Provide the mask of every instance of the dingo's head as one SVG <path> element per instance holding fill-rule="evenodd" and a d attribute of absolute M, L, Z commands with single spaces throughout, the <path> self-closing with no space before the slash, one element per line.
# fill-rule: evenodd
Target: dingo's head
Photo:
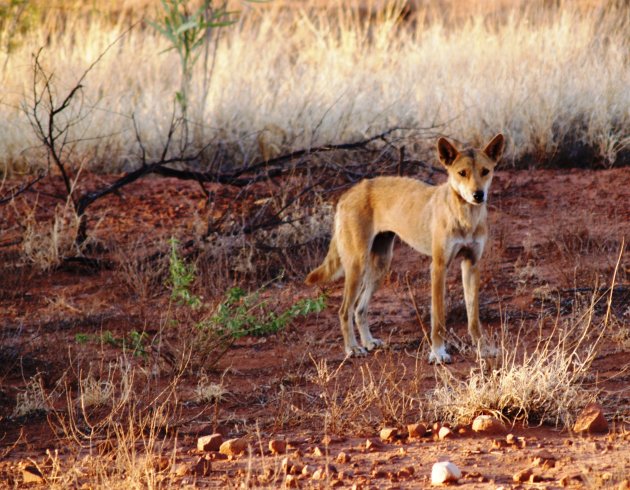
<path fill-rule="evenodd" d="M 502 134 L 498 134 L 489 142 L 483 150 L 471 149 L 459 151 L 446 138 L 440 138 L 437 143 L 439 159 L 448 172 L 448 181 L 461 198 L 471 204 L 477 205 L 482 204 L 486 201 L 495 166 L 501 157 L 504 147 L 504 138 Z"/>

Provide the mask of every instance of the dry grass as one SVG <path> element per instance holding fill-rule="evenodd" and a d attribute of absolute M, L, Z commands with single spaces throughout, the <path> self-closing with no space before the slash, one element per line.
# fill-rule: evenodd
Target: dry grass
<path fill-rule="evenodd" d="M 68 204 L 56 206 L 52 219 L 37 219 L 35 210 L 37 203 L 33 208 L 29 209 L 23 219 L 22 254 L 23 258 L 41 270 L 48 270 L 57 266 L 67 257 L 81 255 L 81 249 L 76 245 L 75 240 L 79 226 L 79 219 Z"/>
<path fill-rule="evenodd" d="M 310 380 L 319 390 L 319 397 L 323 402 L 322 410 L 312 410 L 312 415 L 322 423 L 322 429 L 325 434 L 373 434 L 379 427 L 395 425 L 401 427 L 410 422 L 422 419 L 424 410 L 418 387 L 422 377 L 421 361 L 416 362 L 414 372 L 407 376 L 404 364 L 397 362 L 396 354 L 390 351 L 377 353 L 369 362 L 360 366 L 348 365 L 346 359 L 336 366 L 324 360 L 314 360 L 315 370 Z"/>
<path fill-rule="evenodd" d="M 510 142 L 506 161 L 515 164 L 527 156 L 549 160 L 591 159 L 612 165 L 628 147 L 630 64 L 627 54 L 630 10 L 620 2 L 560 2 L 560 7 L 543 6 L 549 2 L 455 2 L 441 12 L 439 3 L 423 2 L 407 23 L 400 21 L 401 7 L 395 3 L 374 3 L 357 10 L 340 1 L 321 6 L 288 8 L 286 0 L 264 5 L 244 4 L 239 24 L 222 30 L 214 63 L 196 65 L 191 93 L 190 114 L 196 145 L 215 140 L 214 150 L 236 162 L 259 158 L 261 149 L 272 148 L 274 152 L 360 138 L 391 126 L 422 127 L 438 125 L 438 131 L 459 140 L 477 142 L 502 129 Z M 89 161 L 89 168 L 114 172 L 131 167 L 138 151 L 130 115 L 134 114 L 147 151 L 155 156 L 161 149 L 170 120 L 174 95 L 180 84 L 175 52 L 164 53 L 166 42 L 142 22 L 129 31 L 86 78 L 81 104 L 72 111 L 83 116 L 72 129 L 73 162 Z M 31 54 L 45 46 L 42 59 L 60 93 L 71 88 L 81 72 L 137 19 L 156 17 L 155 9 L 136 2 L 118 2 L 106 10 L 72 7 L 62 12 L 41 8 L 0 52 L 0 82 L 4 89 L 0 121 L 0 170 L 30 171 L 44 163 L 21 106 L 31 104 Z M 406 140 L 408 155 L 425 155 L 422 144 L 413 141 L 413 134 Z M 212 70 L 210 93 L 203 101 L 203 70 Z M 1 24 L 0 39 L 7 39 L 11 22 Z"/>
<path fill-rule="evenodd" d="M 566 428 L 571 427 L 575 417 L 582 407 L 597 398 L 598 390 L 597 383 L 593 383 L 592 363 L 598 354 L 602 339 L 610 334 L 611 324 L 610 318 L 612 290 L 600 295 L 595 287 L 590 301 L 575 308 L 572 315 L 549 317 L 543 313 L 539 321 L 538 334 L 534 342 L 524 344 L 526 335 L 522 326 L 514 332 L 503 322 L 500 334 L 501 354 L 497 361 L 490 362 L 482 360 L 477 368 L 472 370 L 466 379 L 458 379 L 447 369 L 437 371 L 436 387 L 431 393 L 427 400 L 430 409 L 439 420 L 445 419 L 457 422 L 468 422 L 481 413 L 493 413 L 511 420 L 521 420 L 532 423 L 547 423 Z M 607 304 L 606 313 L 602 316 L 595 315 L 596 306 Z"/>
<path fill-rule="evenodd" d="M 65 386 L 66 408 L 55 410 L 51 420 L 66 449 L 63 456 L 51 452 L 41 461 L 39 466 L 49 488 L 61 488 L 78 487 L 84 484 L 94 485 L 99 488 L 168 488 L 174 484 L 174 475 L 169 471 L 173 465 L 177 454 L 176 435 L 170 428 L 179 420 L 178 390 L 179 376 L 174 376 L 170 383 L 160 389 L 147 371 L 123 356 L 110 364 L 101 363 L 98 371 L 79 376 L 76 396 L 69 386 Z"/>

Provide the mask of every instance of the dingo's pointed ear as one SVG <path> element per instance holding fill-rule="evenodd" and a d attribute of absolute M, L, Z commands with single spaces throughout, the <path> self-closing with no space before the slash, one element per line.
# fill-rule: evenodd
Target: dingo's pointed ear
<path fill-rule="evenodd" d="M 458 150 L 445 138 L 441 137 L 438 141 L 437 146 L 439 158 L 443 165 L 448 166 L 452 164 L 459 154 Z"/>
<path fill-rule="evenodd" d="M 488 156 L 495 162 L 498 162 L 502 156 L 505 145 L 505 140 L 503 134 L 499 133 L 487 144 L 483 151 Z"/>

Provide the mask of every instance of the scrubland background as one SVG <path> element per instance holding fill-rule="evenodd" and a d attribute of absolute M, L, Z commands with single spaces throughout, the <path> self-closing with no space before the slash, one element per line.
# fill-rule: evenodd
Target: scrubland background
<path fill-rule="evenodd" d="M 272 154 L 364 138 L 393 127 L 405 128 L 400 137 L 408 138 L 407 151 L 425 159 L 429 142 L 417 135 L 444 134 L 462 142 L 477 143 L 503 130 L 509 142 L 506 163 L 516 166 L 545 164 L 613 166 L 629 161 L 630 133 L 630 9 L 622 1 L 489 1 L 471 0 L 390 2 L 302 1 L 277 0 L 264 3 L 232 2 L 231 9 L 239 11 L 237 24 L 214 30 L 193 74 L 188 116 L 192 128 L 192 147 L 207 147 L 201 167 L 220 155 L 227 165 L 239 165 L 261 158 L 261 134 Z M 160 2 L 130 1 L 36 1 L 3 3 L 0 18 L 0 173 L 31 172 L 46 162 L 24 112 L 33 102 L 33 55 L 42 47 L 40 59 L 60 96 L 72 88 L 87 67 L 108 50 L 84 80 L 80 99 L 70 107 L 75 121 L 69 135 L 73 163 L 95 171 L 118 172 L 135 167 L 140 150 L 132 123 L 133 114 L 147 152 L 158 155 L 166 137 L 181 76 L 178 58 L 161 35 L 146 22 L 159 17 Z"/>

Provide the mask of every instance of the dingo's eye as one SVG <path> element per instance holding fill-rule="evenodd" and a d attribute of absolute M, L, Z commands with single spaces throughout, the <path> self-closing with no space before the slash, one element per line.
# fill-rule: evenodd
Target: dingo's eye
<path fill-rule="evenodd" d="M 463 177 L 466 177 L 466 171 L 464 170 L 462 170 L 458 172 L 459 175 Z"/>
<path fill-rule="evenodd" d="M 485 176 L 489 174 L 489 169 L 485 168 L 483 168 L 480 175 Z"/>

